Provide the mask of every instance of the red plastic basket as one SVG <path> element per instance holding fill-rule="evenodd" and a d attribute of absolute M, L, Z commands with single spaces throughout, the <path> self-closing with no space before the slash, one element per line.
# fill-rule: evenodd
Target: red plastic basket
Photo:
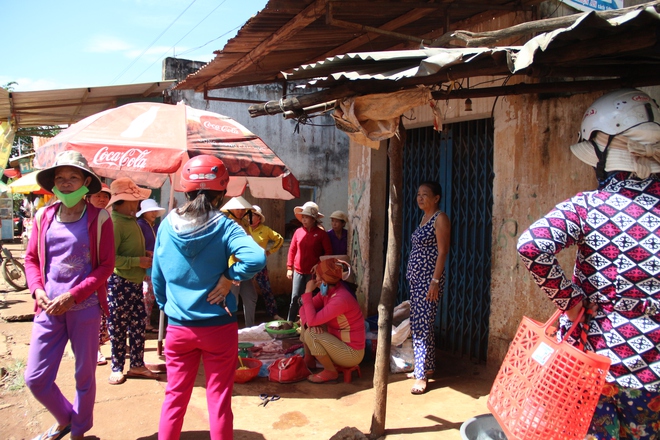
<path fill-rule="evenodd" d="M 242 365 L 249 368 L 245 369 L 237 369 L 241 366 L 239 362 L 237 362 L 237 367 L 234 378 L 234 382 L 239 383 L 245 383 L 255 378 L 258 374 L 263 363 L 260 360 L 251 358 L 241 358 Z"/>
<path fill-rule="evenodd" d="M 584 352 L 565 341 L 559 342 L 552 336 L 548 335 L 548 329 L 559 317 L 562 311 L 557 311 L 545 325 L 524 316 L 512 342 L 490 392 L 487 405 L 510 440 L 537 440 L 582 439 L 586 435 L 611 362 L 609 358 L 590 352 Z"/>

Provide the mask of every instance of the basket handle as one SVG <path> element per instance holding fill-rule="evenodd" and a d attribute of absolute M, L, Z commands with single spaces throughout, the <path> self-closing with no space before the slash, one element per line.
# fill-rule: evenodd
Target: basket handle
<path fill-rule="evenodd" d="M 575 331 L 584 315 L 586 309 L 583 307 L 580 311 L 575 321 L 573 321 L 573 324 L 567 333 L 563 337 L 561 342 L 565 342 L 567 338 L 571 336 Z M 557 309 L 547 322 L 543 326 L 544 333 L 547 334 L 547 329 L 558 320 L 560 316 L 564 311 Z"/>

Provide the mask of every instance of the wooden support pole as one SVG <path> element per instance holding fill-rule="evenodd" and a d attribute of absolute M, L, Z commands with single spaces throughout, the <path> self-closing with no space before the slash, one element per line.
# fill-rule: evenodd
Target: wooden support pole
<path fill-rule="evenodd" d="M 402 240 L 401 235 L 403 219 L 402 206 L 403 166 L 402 168 L 403 150 L 406 140 L 406 132 L 402 122 L 400 121 L 397 134 L 389 140 L 388 152 L 390 175 L 388 237 L 385 270 L 380 300 L 378 307 L 378 337 L 373 385 L 375 393 L 375 401 L 370 432 L 370 439 L 376 439 L 384 435 L 386 414 L 387 394 L 393 311 L 398 290 L 400 263 L 400 256 Z"/>

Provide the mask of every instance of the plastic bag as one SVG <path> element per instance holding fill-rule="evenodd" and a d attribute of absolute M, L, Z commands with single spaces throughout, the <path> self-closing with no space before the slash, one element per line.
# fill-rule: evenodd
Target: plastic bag
<path fill-rule="evenodd" d="M 410 318 L 410 301 L 407 300 L 396 306 L 393 311 L 393 325 L 397 326 L 397 325 L 401 324 L 404 320 Z"/>
<path fill-rule="evenodd" d="M 392 346 L 390 358 L 390 371 L 393 373 L 412 372 L 414 368 L 414 354 L 412 340 L 406 340 L 400 347 Z"/>
<path fill-rule="evenodd" d="M 409 318 L 403 321 L 397 326 L 392 328 L 391 346 L 398 346 L 402 344 L 407 340 L 411 333 L 410 320 Z"/>

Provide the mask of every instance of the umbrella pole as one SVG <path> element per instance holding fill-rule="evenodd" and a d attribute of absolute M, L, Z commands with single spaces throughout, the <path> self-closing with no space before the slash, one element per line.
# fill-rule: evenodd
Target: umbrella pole
<path fill-rule="evenodd" d="M 159 317 L 158 335 L 157 350 L 157 355 L 160 356 L 163 354 L 163 345 L 165 320 L 165 316 L 163 310 L 160 310 Z M 170 183 L 168 207 L 168 212 L 171 211 L 174 201 L 174 193 L 173 189 L 172 184 L 174 180 L 174 175 L 170 175 Z"/>

